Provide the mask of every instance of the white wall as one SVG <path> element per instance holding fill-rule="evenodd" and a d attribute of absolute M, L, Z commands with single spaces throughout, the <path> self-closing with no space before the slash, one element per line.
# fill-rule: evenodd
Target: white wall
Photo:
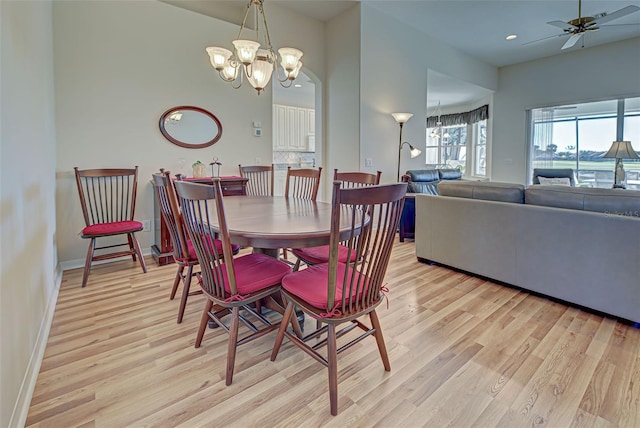
<path fill-rule="evenodd" d="M 191 175 L 191 165 L 196 159 L 208 164 L 215 155 L 222 161 L 221 175 L 237 174 L 237 164 L 253 164 L 256 158 L 271 159 L 272 139 L 271 86 L 260 95 L 247 84 L 237 90 L 221 80 L 209 64 L 205 49 L 209 45 L 230 46 L 238 31 L 236 25 L 160 2 L 140 1 L 119 2 L 95 1 L 91 2 L 53 2 L 57 131 L 57 188 L 59 257 L 66 267 L 83 263 L 87 245 L 78 235 L 83 223 L 72 171 L 74 166 L 82 168 L 128 166 L 140 165 L 136 219 L 153 219 L 153 195 L 149 180 L 152 173 L 162 167 L 175 171 L 181 158 L 187 162 L 187 173 Z M 223 129 L 222 139 L 213 146 L 203 149 L 185 149 L 172 144 L 163 138 L 158 128 L 159 117 L 166 109 L 178 105 L 194 105 L 209 110 L 220 119 Z M 294 44 L 305 52 L 305 67 L 323 77 L 324 31 L 322 24 L 312 19 L 292 19 L 292 12 L 270 5 L 268 17 L 273 45 Z M 153 239 L 153 232 L 140 232 L 139 239 L 144 251 L 148 251 Z M 253 137 L 252 121 L 262 121 L 263 137 Z M 286 40 L 290 34 L 296 34 L 295 40 Z"/>
<path fill-rule="evenodd" d="M 369 6 L 362 4 L 361 58 L 360 153 L 360 166 L 363 171 L 366 158 L 373 158 L 373 170 L 382 170 L 382 182 L 396 182 L 399 135 L 399 127 L 391 116 L 391 112 L 410 112 L 415 115 L 404 125 L 403 139 L 420 148 L 424 147 L 426 137 L 427 71 L 430 69 L 490 90 L 496 90 L 498 85 L 498 74 L 497 69 L 422 33 L 413 29 Z M 424 168 L 424 155 L 410 160 L 408 149 L 404 148 L 401 158 L 401 170 Z"/>
<path fill-rule="evenodd" d="M 526 183 L 526 109 L 623 97 L 640 96 L 640 37 L 620 42 L 564 53 L 544 59 L 501 68 L 499 72 L 499 88 L 494 97 L 493 151 L 492 158 L 492 180 L 497 181 Z"/>
<path fill-rule="evenodd" d="M 27 2 L 0 1 L 1 26 L 1 90 L 0 173 L 1 193 L 0 218 L 1 230 L 0 329 L 1 333 L 0 412 L 0 427 L 23 426 L 45 347 L 60 279 L 56 272 L 55 181 L 55 156 L 54 101 L 52 34 L 52 7 L 49 1 Z"/>
<path fill-rule="evenodd" d="M 326 70 L 327 75 L 326 84 L 326 133 L 327 137 L 325 166 L 326 165 L 325 183 L 332 183 L 333 169 L 356 171 L 360 170 L 370 172 L 371 168 L 361 168 L 360 161 L 360 75 L 361 71 L 360 64 L 360 6 L 356 5 L 327 23 L 326 32 L 327 59 Z M 327 192 L 331 192 L 331 185 L 324 186 Z M 325 200 L 330 200 L 330 195 L 324 195 Z"/>

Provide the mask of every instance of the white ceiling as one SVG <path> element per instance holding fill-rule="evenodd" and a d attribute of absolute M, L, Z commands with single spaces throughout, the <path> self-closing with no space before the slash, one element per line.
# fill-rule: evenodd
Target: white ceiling
<path fill-rule="evenodd" d="M 537 59 L 562 53 L 560 49 L 568 37 L 552 37 L 561 34 L 563 30 L 545 23 L 556 20 L 567 21 L 578 17 L 578 0 L 362 0 L 265 0 L 265 10 L 269 15 L 268 4 L 277 4 L 307 16 L 324 21 L 331 19 L 361 1 L 402 22 L 483 61 L 498 67 Z M 640 36 L 640 10 L 606 24 L 611 26 L 585 34 L 584 48 Z M 234 13 L 239 21 L 248 0 L 162 0 L 175 5 L 213 16 Z M 640 6 L 640 0 L 582 0 L 582 16 L 591 16 L 604 12 L 610 13 L 629 5 Z M 516 40 L 508 41 L 504 38 L 511 34 L 519 35 Z M 582 45 L 579 41 L 574 47 L 562 52 L 581 49 Z M 523 46 L 523 44 L 547 37 L 552 38 Z"/>
<path fill-rule="evenodd" d="M 359 2 L 366 3 L 403 23 L 442 41 L 472 56 L 497 67 L 510 65 L 582 49 L 582 43 L 578 42 L 573 48 L 560 51 L 568 36 L 554 37 L 562 34 L 562 29 L 546 24 L 553 20 L 568 21 L 578 17 L 578 0 L 411 0 L 265 0 L 265 10 L 269 15 L 268 4 L 277 4 L 307 16 L 324 21 L 330 20 Z M 442 106 L 464 104 L 486 95 L 486 90 L 451 79 L 444 75 L 433 75 L 429 72 L 429 108 L 441 101 Z M 607 23 L 608 27 L 586 34 L 583 40 L 586 48 L 640 36 L 640 11 Z M 161 0 L 178 6 L 213 16 L 238 16 L 239 21 L 248 0 Z M 640 0 L 582 0 L 582 16 L 591 16 L 605 12 L 610 13 L 629 5 L 640 6 Z M 517 39 L 510 41 L 505 40 L 506 35 L 517 34 Z M 523 44 L 545 38 L 549 38 L 535 43 Z M 640 55 L 640 52 L 630 52 L 630 55 Z"/>

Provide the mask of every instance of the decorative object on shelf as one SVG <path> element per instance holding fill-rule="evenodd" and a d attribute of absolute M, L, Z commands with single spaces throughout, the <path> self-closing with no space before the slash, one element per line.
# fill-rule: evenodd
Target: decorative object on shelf
<path fill-rule="evenodd" d="M 213 145 L 221 138 L 222 132 L 222 127 L 220 122 L 217 117 L 207 110 L 193 106 L 178 106 L 165 111 L 161 116 L 159 122 L 159 128 L 164 137 L 172 143 L 185 148 L 204 148 Z"/>
<path fill-rule="evenodd" d="M 408 121 L 413 115 L 412 113 L 392 113 L 392 115 L 400 127 L 399 145 L 398 154 L 398 165 L 397 178 L 400 182 L 400 170 L 401 154 L 403 145 L 407 144 L 410 149 L 411 158 L 414 158 L 420 155 L 422 152 L 407 142 L 402 142 L 402 132 L 404 123 Z"/>
<path fill-rule="evenodd" d="M 275 71 L 276 78 L 283 87 L 289 88 L 297 76 L 302 66 L 301 58 L 304 53 L 296 48 L 284 47 L 277 50 L 280 56 L 280 64 L 284 73 L 284 78 L 280 78 L 279 68 L 277 64 L 278 56 L 272 46 L 270 38 L 266 19 L 263 7 L 263 0 L 249 0 L 237 38 L 232 42 L 235 48 L 235 53 L 221 47 L 210 47 L 206 48 L 212 66 L 218 71 L 221 78 L 227 82 L 231 82 L 234 89 L 238 89 L 242 85 L 245 74 L 251 86 L 257 90 L 258 94 L 266 87 Z M 255 7 L 253 15 L 255 19 L 255 40 L 241 39 L 242 32 L 252 6 Z M 262 21 L 262 27 L 263 44 L 257 41 L 260 37 L 260 21 Z"/>
<path fill-rule="evenodd" d="M 209 164 L 211 167 L 212 173 L 212 177 L 220 177 L 220 168 L 222 164 L 223 163 L 219 162 L 219 158 L 218 157 L 214 157 L 212 162 Z M 214 172 L 214 170 L 217 165 L 217 172 Z"/>
<path fill-rule="evenodd" d="M 206 177 L 206 166 L 199 160 L 192 164 L 193 174 L 193 178 L 202 178 Z"/>
<path fill-rule="evenodd" d="M 625 172 L 622 160 L 625 159 L 640 159 L 640 158 L 633 148 L 630 141 L 614 141 L 608 152 L 602 157 L 607 158 L 615 158 L 615 167 L 613 188 L 619 188 L 626 189 L 626 181 Z"/>

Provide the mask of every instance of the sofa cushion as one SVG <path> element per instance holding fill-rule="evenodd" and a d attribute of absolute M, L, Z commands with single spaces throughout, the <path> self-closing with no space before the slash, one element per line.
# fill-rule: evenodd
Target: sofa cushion
<path fill-rule="evenodd" d="M 428 182 L 439 181 L 440 177 L 437 169 L 426 169 L 424 170 L 408 170 L 405 174 L 409 176 L 409 182 Z"/>
<path fill-rule="evenodd" d="M 437 186 L 439 181 L 424 182 L 420 182 L 408 181 L 408 193 L 417 193 L 434 195 L 438 195 Z"/>
<path fill-rule="evenodd" d="M 462 171 L 459 169 L 439 169 L 438 172 L 440 180 L 460 180 L 462 177 Z"/>
<path fill-rule="evenodd" d="M 555 178 L 569 178 L 571 186 L 575 186 L 575 174 L 572 168 L 534 168 L 533 173 L 533 184 L 542 184 L 538 177 Z"/>
<path fill-rule="evenodd" d="M 567 186 L 571 186 L 571 182 L 569 178 L 567 177 L 562 177 L 550 178 L 539 176 L 538 179 L 541 185 L 554 185 Z"/>
<path fill-rule="evenodd" d="M 524 203 L 524 186 L 518 184 L 494 182 L 464 181 L 441 181 L 438 185 L 438 191 L 441 196 L 450 196 L 463 198 L 478 199 L 493 201 L 516 203 Z"/>
<path fill-rule="evenodd" d="M 587 188 L 566 187 L 558 186 L 531 186 L 526 189 L 525 194 L 525 203 L 535 205 L 599 212 L 607 214 L 631 216 L 636 217 L 640 217 L 640 192 L 631 190 L 617 189 Z"/>

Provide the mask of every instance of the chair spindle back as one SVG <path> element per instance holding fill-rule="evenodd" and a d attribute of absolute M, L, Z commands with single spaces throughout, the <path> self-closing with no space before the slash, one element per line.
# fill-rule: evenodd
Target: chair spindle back
<path fill-rule="evenodd" d="M 163 217 L 171 238 L 175 260 L 187 260 L 189 257 L 187 243 L 187 237 L 174 187 L 168 171 L 152 174 L 155 193 L 160 207 L 161 214 Z"/>
<path fill-rule="evenodd" d="M 86 226 L 130 220 L 134 219 L 137 186 L 138 165 L 133 169 L 96 169 L 80 170 L 74 166 L 76 180 L 84 218 Z"/>
<path fill-rule="evenodd" d="M 273 165 L 267 166 L 263 165 L 247 166 L 239 165 L 240 177 L 250 178 L 246 185 L 246 191 L 247 195 L 256 196 L 273 196 L 274 190 L 274 170 Z"/>
<path fill-rule="evenodd" d="M 219 178 L 213 178 L 213 185 L 208 185 L 179 181 L 174 183 L 181 205 L 184 224 L 196 253 L 201 269 L 201 286 L 204 292 L 214 301 L 224 301 L 237 293 L 232 249 L 224 209 L 222 190 Z M 214 241 L 216 234 L 209 225 L 213 223 L 211 219 L 217 216 L 219 228 L 219 238 L 222 243 L 222 254 L 218 252 Z M 231 291 L 230 296 L 224 289 L 226 275 Z"/>
<path fill-rule="evenodd" d="M 341 188 L 342 181 L 335 181 L 333 185 L 332 227 L 329 258 L 328 306 L 331 311 L 338 288 L 342 293 L 342 300 L 338 305 L 343 314 L 359 312 L 378 305 L 382 298 L 381 290 L 402 211 L 407 187 L 407 183 L 401 183 L 353 188 Z M 348 248 L 347 260 L 352 260 L 351 254 L 355 253 L 355 263 L 349 263 L 343 277 L 337 277 L 338 267 L 338 244 Z M 348 213 L 352 219 L 350 228 L 346 236 L 339 233 L 341 217 Z"/>
<path fill-rule="evenodd" d="M 381 171 L 379 171 L 375 174 L 368 173 L 362 172 L 338 172 L 338 169 L 334 169 L 334 181 L 338 180 L 342 182 L 342 188 L 355 188 L 365 186 L 373 185 L 377 185 L 380 183 Z"/>
<path fill-rule="evenodd" d="M 285 188 L 285 197 L 305 199 L 316 201 L 316 200 L 321 178 L 322 167 L 315 169 L 308 168 L 302 169 L 292 169 L 288 166 Z"/>

